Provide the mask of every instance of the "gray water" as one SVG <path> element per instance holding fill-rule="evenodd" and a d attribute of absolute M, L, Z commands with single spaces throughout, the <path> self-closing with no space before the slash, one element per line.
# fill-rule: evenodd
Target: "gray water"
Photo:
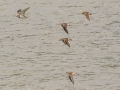
<path fill-rule="evenodd" d="M 120 90 L 120 0 L 1 0 L 0 3 L 0 64 L 0 90 Z M 29 7 L 31 8 L 25 13 L 28 18 L 17 18 L 16 15 L 17 15 L 16 11 L 21 8 L 22 9 L 26 8 Z M 74 78 L 75 84 L 73 85 L 66 74 L 67 71 L 72 71 L 78 73 Z M 64 45 L 62 41 L 59 41 L 60 38 L 67 38 L 65 37 L 73 39 L 69 42 L 71 46 L 70 49 L 68 46 Z M 62 27 L 59 25 L 63 22 L 67 23 L 69 24 L 68 28 L 69 34 L 66 34 Z M 84 11 L 87 11 L 91 13 L 90 17 L 91 21 L 87 20 L 84 15 L 80 14 Z"/>

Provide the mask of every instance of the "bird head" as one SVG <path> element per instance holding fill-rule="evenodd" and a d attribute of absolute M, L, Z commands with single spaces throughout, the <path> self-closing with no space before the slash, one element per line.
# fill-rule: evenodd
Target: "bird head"
<path fill-rule="evenodd" d="M 17 13 L 21 12 L 21 10 L 20 8 L 17 12 Z"/>

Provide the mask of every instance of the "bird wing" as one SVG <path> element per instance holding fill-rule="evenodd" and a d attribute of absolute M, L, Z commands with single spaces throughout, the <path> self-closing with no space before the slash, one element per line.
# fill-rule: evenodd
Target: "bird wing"
<path fill-rule="evenodd" d="M 66 41 L 66 46 L 67 44 L 70 48 L 70 45 L 68 41 Z"/>
<path fill-rule="evenodd" d="M 68 34 L 67 25 L 68 24 L 65 23 L 61 24 L 61 25 L 66 33 Z"/>
<path fill-rule="evenodd" d="M 21 15 L 25 16 L 25 12 L 31 7 L 27 7 L 29 8 L 24 9 L 21 11 Z"/>
<path fill-rule="evenodd" d="M 70 48 L 70 45 L 68 41 L 69 40 L 62 40 L 64 44 L 69 46 Z"/>
<path fill-rule="evenodd" d="M 62 40 L 65 45 L 67 44 L 65 40 Z"/>
<path fill-rule="evenodd" d="M 86 15 L 86 18 L 90 21 L 89 15 Z"/>
<path fill-rule="evenodd" d="M 67 27 L 63 27 L 64 31 L 68 34 L 68 32 Z"/>
<path fill-rule="evenodd" d="M 71 75 L 69 75 L 69 77 L 70 81 L 74 84 L 73 76 Z"/>

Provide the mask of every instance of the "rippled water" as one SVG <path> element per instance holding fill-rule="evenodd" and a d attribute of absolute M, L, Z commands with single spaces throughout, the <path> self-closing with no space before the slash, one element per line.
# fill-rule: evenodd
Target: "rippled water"
<path fill-rule="evenodd" d="M 0 90 L 120 90 L 120 9 L 119 11 L 120 5 L 120 0 L 71 0 L 73 1 L 67 0 L 18 0 L 1 0 L 0 7 L 0 42 L 0 86 Z M 22 9 L 26 8 L 29 7 L 31 8 L 26 12 L 27 19 L 23 18 L 20 19 L 16 17 L 16 11 L 21 8 Z M 68 78 L 65 71 L 71 71 L 79 73 L 74 76 L 75 85 L 73 85 Z M 69 37 L 73 40 L 69 42 L 71 46 L 70 48 L 63 44 L 64 43 L 58 40 L 65 37 Z M 68 30 L 70 34 L 66 34 L 60 25 L 64 21 L 72 26 L 68 26 Z M 90 17 L 91 21 L 88 21 L 80 12 L 87 11 L 93 14 Z"/>

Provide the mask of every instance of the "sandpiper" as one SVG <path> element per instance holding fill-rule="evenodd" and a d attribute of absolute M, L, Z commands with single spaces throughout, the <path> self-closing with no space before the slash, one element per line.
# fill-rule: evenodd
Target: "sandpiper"
<path fill-rule="evenodd" d="M 67 23 L 61 23 L 61 25 L 66 33 L 69 34 L 67 28 Z"/>
<path fill-rule="evenodd" d="M 20 18 L 20 16 L 24 16 L 26 19 L 25 13 L 30 7 L 27 8 L 22 10 L 20 9 L 16 12 L 18 13 L 17 17 Z"/>
<path fill-rule="evenodd" d="M 65 38 L 61 38 L 60 41 L 63 41 L 64 44 L 69 46 L 70 48 L 70 45 L 68 41 L 71 41 L 73 39 Z"/>
<path fill-rule="evenodd" d="M 66 72 L 69 76 L 70 81 L 74 84 L 73 76 L 76 74 L 73 72 Z"/>
<path fill-rule="evenodd" d="M 91 13 L 87 12 L 82 12 L 81 14 L 85 15 L 88 20 L 90 21 L 89 15 L 91 15 Z"/>

